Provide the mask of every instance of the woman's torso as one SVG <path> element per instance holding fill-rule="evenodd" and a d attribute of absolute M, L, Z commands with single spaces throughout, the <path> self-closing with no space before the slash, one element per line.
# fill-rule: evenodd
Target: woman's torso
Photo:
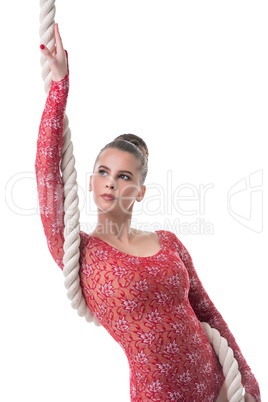
<path fill-rule="evenodd" d="M 157 231 L 161 247 L 157 254 L 147 257 L 138 257 L 123 252 L 111 246 L 103 240 L 87 235 L 82 235 L 81 250 L 81 282 L 84 295 L 90 309 L 104 327 L 123 348 L 129 361 L 131 380 L 131 402 L 150 401 L 170 401 L 209 402 L 215 401 L 223 381 L 222 370 L 202 328 L 188 300 L 188 293 L 190 285 L 188 273 L 177 251 L 174 247 L 169 232 Z"/>

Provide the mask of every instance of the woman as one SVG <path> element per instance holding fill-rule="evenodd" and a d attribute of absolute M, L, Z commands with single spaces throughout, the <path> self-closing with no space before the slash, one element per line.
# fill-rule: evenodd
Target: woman
<path fill-rule="evenodd" d="M 247 402 L 260 401 L 260 394 L 258 384 L 225 322 L 207 295 L 195 271 L 190 255 L 175 234 L 164 230 L 153 233 L 136 230 L 131 227 L 131 220 L 134 203 L 143 200 L 146 188 L 144 184 L 147 172 L 148 150 L 144 140 L 134 135 L 122 135 L 104 147 L 96 158 L 90 185 L 98 211 L 98 220 L 94 231 L 91 235 L 81 232 L 81 242 L 80 273 L 82 290 L 88 306 L 97 319 L 123 348 L 129 361 L 131 377 L 130 382 L 131 402 L 149 401 L 222 402 L 226 400 L 222 369 L 199 321 L 206 321 L 226 338 L 238 361 L 246 393 L 245 398 Z M 36 162 L 36 170 L 41 216 L 50 251 L 58 265 L 63 269 L 63 187 L 59 167 L 62 152 L 63 136 L 63 120 L 68 96 L 69 76 L 67 59 L 57 24 L 55 24 L 56 47 L 52 53 L 42 44 L 41 50 L 49 62 L 52 75 L 52 83 L 40 124 Z"/>

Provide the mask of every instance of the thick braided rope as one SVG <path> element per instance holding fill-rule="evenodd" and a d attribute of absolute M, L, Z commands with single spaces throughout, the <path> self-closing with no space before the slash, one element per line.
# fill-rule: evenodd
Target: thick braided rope
<path fill-rule="evenodd" d="M 64 222 L 65 226 L 64 233 L 64 255 L 63 259 L 64 267 L 63 272 L 65 279 L 64 284 L 67 290 L 67 295 L 71 302 L 72 307 L 76 310 L 81 317 L 85 317 L 88 322 L 94 321 L 97 326 L 99 322 L 94 318 L 87 305 L 82 293 L 79 274 L 80 241 L 79 206 L 77 179 L 77 175 L 75 167 L 75 159 L 73 153 L 73 146 L 71 140 L 71 132 L 68 123 L 68 118 L 65 114 L 64 123 L 64 142 L 61 165 L 62 176 L 64 187 Z M 40 0 L 40 5 L 41 9 L 39 17 L 40 23 L 40 42 L 45 45 L 51 50 L 55 44 L 54 35 L 55 0 Z M 49 65 L 45 57 L 41 54 L 42 77 L 44 81 L 45 92 L 48 93 L 51 82 L 51 73 Z"/>
<path fill-rule="evenodd" d="M 72 307 L 77 309 L 79 315 L 84 316 L 88 322 L 94 321 L 96 325 L 99 325 L 98 321 L 94 318 L 87 306 L 83 296 L 80 284 L 79 269 L 79 252 L 80 238 L 79 234 L 80 228 L 79 222 L 78 193 L 77 195 L 78 188 L 76 180 L 77 176 L 75 168 L 75 161 L 73 153 L 73 146 L 71 140 L 71 133 L 69 128 L 67 115 L 65 115 L 64 124 L 64 143 L 61 168 L 64 187 L 64 194 L 65 198 L 64 205 L 65 214 L 64 218 L 65 228 L 64 259 L 63 257 L 64 266 L 65 286 L 67 289 L 67 295 L 71 302 Z M 206 323 L 201 323 L 216 353 L 222 366 L 228 391 L 227 393 L 229 402 L 243 402 L 243 388 L 241 384 L 241 375 L 238 370 L 238 365 L 231 348 L 229 347 L 225 338 L 221 337 L 218 331 L 212 328 Z M 40 43 L 44 44 L 51 50 L 54 45 L 54 28 L 55 6 L 55 0 L 40 0 Z M 41 56 L 42 76 L 44 83 L 45 92 L 48 93 L 51 82 L 51 73 L 48 63 L 43 55 Z"/>

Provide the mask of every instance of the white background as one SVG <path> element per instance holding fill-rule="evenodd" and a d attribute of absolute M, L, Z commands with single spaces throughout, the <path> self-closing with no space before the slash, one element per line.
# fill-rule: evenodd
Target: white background
<path fill-rule="evenodd" d="M 148 144 L 150 153 L 147 199 L 142 210 L 140 204 L 135 217 L 137 224 L 154 229 L 169 228 L 175 222 L 174 230 L 192 254 L 199 276 L 213 301 L 227 322 L 260 385 L 264 401 L 268 400 L 267 373 L 267 228 L 267 157 L 264 142 L 267 132 L 268 59 L 267 54 L 267 3 L 263 1 L 219 1 L 123 0 L 84 1 L 56 0 L 57 18 L 65 46 L 69 53 L 71 85 L 67 113 L 69 117 L 76 157 L 81 206 L 81 224 L 88 229 L 95 220 L 87 193 L 87 180 L 98 150 L 120 133 L 132 132 L 142 136 Z M 129 402 L 129 376 L 127 360 L 122 350 L 104 330 L 88 323 L 71 308 L 65 293 L 62 274 L 48 252 L 38 211 L 34 171 L 37 131 L 45 99 L 39 59 L 39 1 L 16 1 L 4 3 L 1 10 L 1 121 L 2 143 L 1 172 L 2 203 L 1 324 L 1 376 L 0 399 L 6 402 L 22 400 L 27 402 L 60 401 Z M 178 188 L 184 188 L 191 197 L 187 202 L 178 198 Z M 156 204 L 155 190 L 161 191 L 162 201 Z M 200 192 L 203 186 L 209 186 L 204 196 Z"/>

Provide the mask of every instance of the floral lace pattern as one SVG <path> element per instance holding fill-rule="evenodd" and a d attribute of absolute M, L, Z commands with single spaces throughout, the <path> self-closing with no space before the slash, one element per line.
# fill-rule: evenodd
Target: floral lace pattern
<path fill-rule="evenodd" d="M 181 258 L 179 244 L 171 232 L 157 231 L 162 249 L 152 257 L 138 257 L 125 254 L 99 239 L 84 235 L 81 259 L 81 282 L 85 297 L 90 308 L 99 321 L 122 347 L 127 355 L 131 371 L 131 397 L 133 402 L 148 401 L 214 401 L 219 393 L 223 380 L 222 370 L 197 317 L 189 302 L 190 279 L 186 268 Z"/>
<path fill-rule="evenodd" d="M 258 384 L 246 362 L 231 332 L 204 289 L 196 272 L 190 255 L 178 238 L 173 233 L 166 231 L 157 231 L 161 247 L 158 253 L 149 257 L 137 257 L 119 251 L 102 240 L 81 232 L 80 278 L 84 296 L 90 309 L 100 322 L 125 351 L 130 366 L 130 393 L 132 402 L 170 402 L 174 401 L 195 402 L 212 402 L 216 400 L 223 381 L 222 369 L 199 321 L 206 321 L 226 338 L 236 357 L 246 391 L 260 401 L 260 396 Z M 52 82 L 41 121 L 37 145 L 36 171 L 41 217 L 49 249 L 57 264 L 63 269 L 63 186 L 59 167 L 61 158 L 63 141 L 63 123 L 68 93 L 69 81 L 68 76 L 60 82 Z"/>

